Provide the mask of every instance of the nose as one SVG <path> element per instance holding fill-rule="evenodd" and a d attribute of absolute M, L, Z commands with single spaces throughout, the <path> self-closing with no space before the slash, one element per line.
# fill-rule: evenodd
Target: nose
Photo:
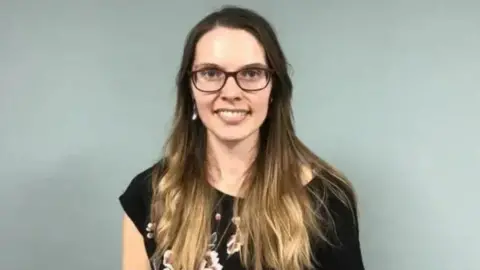
<path fill-rule="evenodd" d="M 235 78 L 231 77 L 226 79 L 228 80 L 226 81 L 224 86 L 221 90 L 220 92 L 221 94 L 221 98 L 224 100 L 231 100 L 229 101 L 237 100 L 241 99 L 242 91 L 242 90 L 237 84 L 235 80 Z"/>

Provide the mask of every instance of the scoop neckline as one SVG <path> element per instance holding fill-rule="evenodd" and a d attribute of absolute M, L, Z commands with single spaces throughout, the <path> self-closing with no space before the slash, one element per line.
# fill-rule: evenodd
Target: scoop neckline
<path fill-rule="evenodd" d="M 208 184 L 212 189 L 223 197 L 227 197 L 229 198 L 242 200 L 245 197 L 233 195 L 225 192 L 215 187 L 209 182 L 207 181 Z M 309 188 L 317 180 L 318 176 L 314 176 L 310 181 L 303 186 L 305 188 Z"/>
<path fill-rule="evenodd" d="M 234 195 L 232 194 L 227 193 L 219 189 L 214 186 L 208 181 L 207 182 L 207 183 L 213 191 L 214 191 L 220 195 L 220 196 L 225 197 L 236 199 L 243 199 L 243 197 Z"/>

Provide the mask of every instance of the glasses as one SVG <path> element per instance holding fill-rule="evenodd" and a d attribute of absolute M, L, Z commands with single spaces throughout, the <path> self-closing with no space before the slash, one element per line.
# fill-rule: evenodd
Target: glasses
<path fill-rule="evenodd" d="M 196 88 L 200 91 L 205 92 L 216 92 L 221 90 L 225 85 L 228 78 L 233 77 L 237 85 L 244 91 L 257 91 L 262 90 L 267 87 L 271 79 L 273 71 L 267 68 L 259 67 L 251 67 L 232 72 L 228 72 L 215 67 L 211 67 L 207 68 L 204 68 L 197 70 L 191 72 L 191 79 Z"/>

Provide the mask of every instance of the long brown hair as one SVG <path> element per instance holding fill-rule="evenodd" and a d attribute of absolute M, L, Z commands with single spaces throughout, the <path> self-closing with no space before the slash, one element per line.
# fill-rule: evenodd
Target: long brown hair
<path fill-rule="evenodd" d="M 311 244 L 313 239 L 319 239 L 325 243 L 332 243 L 327 234 L 327 230 L 334 225 L 328 210 L 327 196 L 335 196 L 353 209 L 355 202 L 351 200 L 353 191 L 343 176 L 305 146 L 295 134 L 291 103 L 293 86 L 289 74 L 287 61 L 272 27 L 264 18 L 251 10 L 229 6 L 212 13 L 193 27 L 186 39 L 180 68 L 177 75 L 177 98 L 172 131 L 165 145 L 163 159 L 153 176 L 153 197 L 150 217 L 156 223 L 155 238 L 157 246 L 154 258 L 160 258 L 167 249 L 172 251 L 174 268 L 185 270 L 197 269 L 206 252 L 210 235 L 215 190 L 208 184 L 206 131 L 201 121 L 191 121 L 194 108 L 189 72 L 192 68 L 196 44 L 205 33 L 219 26 L 245 30 L 254 35 L 264 47 L 268 65 L 273 71 L 271 101 L 267 118 L 261 127 L 257 155 L 247 175 L 242 200 L 236 200 L 234 212 L 241 218 L 239 226 L 244 244 L 240 252 L 243 263 L 257 270 L 266 267 L 276 269 L 300 269 L 313 268 Z M 313 192 L 305 187 L 305 167 L 320 183 L 321 187 Z"/>

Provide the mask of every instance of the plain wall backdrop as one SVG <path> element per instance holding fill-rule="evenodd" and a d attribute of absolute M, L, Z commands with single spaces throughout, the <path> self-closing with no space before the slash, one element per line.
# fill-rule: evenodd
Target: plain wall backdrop
<path fill-rule="evenodd" d="M 332 0 L 302 1 L 250 1 L 238 2 L 260 12 L 273 23 L 294 71 L 294 107 L 297 131 L 300 137 L 321 156 L 346 173 L 354 184 L 359 196 L 361 239 L 366 268 L 370 270 L 478 270 L 480 263 L 479 233 L 480 223 L 480 1 L 451 0 L 363 1 Z M 49 270 L 120 269 L 122 211 L 117 199 L 132 177 L 158 159 L 169 125 L 174 103 L 174 77 L 180 62 L 184 38 L 193 24 L 215 8 L 234 1 L 129 1 L 122 0 L 83 1 L 21 1 L 7 0 L 0 3 L 0 270 Z"/>

